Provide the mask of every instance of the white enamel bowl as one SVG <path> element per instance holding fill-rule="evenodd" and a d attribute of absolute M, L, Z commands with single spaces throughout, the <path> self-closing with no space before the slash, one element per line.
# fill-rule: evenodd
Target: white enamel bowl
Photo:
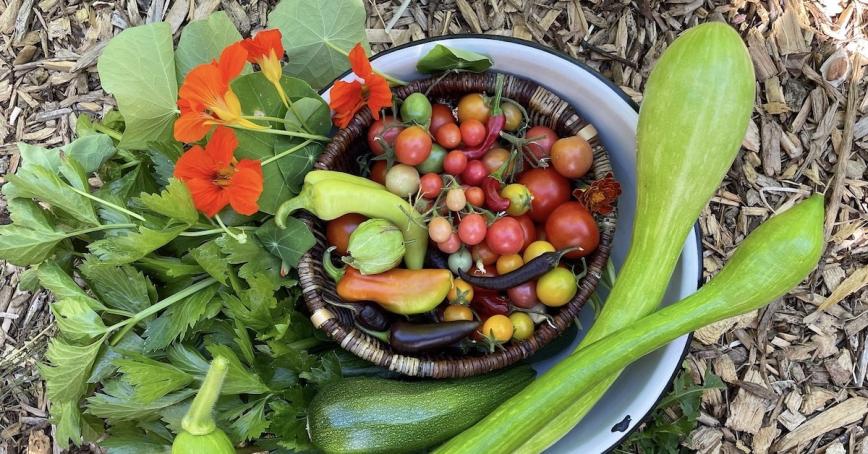
<path fill-rule="evenodd" d="M 372 58 L 373 65 L 379 70 L 404 80 L 410 80 L 427 77 L 415 71 L 415 63 L 436 44 L 441 43 L 451 47 L 475 51 L 492 57 L 495 69 L 532 80 L 546 87 L 570 103 L 578 112 L 595 126 L 611 157 L 615 175 L 622 185 L 623 193 L 619 201 L 618 225 L 611 256 L 617 268 L 623 263 L 631 238 L 636 194 L 635 151 L 635 137 L 638 114 L 636 105 L 613 84 L 583 64 L 556 51 L 525 41 L 496 36 L 480 35 L 455 35 L 413 42 L 378 54 Z M 666 391 L 681 363 L 688 347 L 690 336 L 684 336 L 630 366 L 597 405 L 574 430 L 547 451 L 551 453 L 602 453 L 616 447 L 642 420 Z M 678 265 L 672 276 L 665 299 L 666 303 L 674 302 L 694 292 L 701 277 L 701 250 L 696 228 L 686 239 Z M 532 360 L 536 369 L 542 373 L 567 355 L 583 336 L 579 331 L 572 341 L 563 338 L 559 343 L 560 350 L 544 359 Z M 582 325 L 587 327 L 593 323 L 593 313 L 589 305 L 582 313 Z M 328 99 L 327 89 L 322 96 Z"/>

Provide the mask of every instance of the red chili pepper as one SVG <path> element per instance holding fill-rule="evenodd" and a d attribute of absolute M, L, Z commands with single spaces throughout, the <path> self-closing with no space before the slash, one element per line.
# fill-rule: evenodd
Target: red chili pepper
<path fill-rule="evenodd" d="M 475 309 L 480 318 L 484 320 L 494 315 L 508 315 L 509 311 L 509 299 L 496 293 L 486 292 L 488 291 L 476 292 L 474 289 L 474 297 L 471 303 L 471 307 Z"/>
<path fill-rule="evenodd" d="M 505 124 L 505 116 L 501 107 L 501 100 L 504 78 L 503 74 L 497 74 L 496 79 L 495 95 L 493 99 L 490 115 L 486 125 L 487 129 L 487 135 L 483 142 L 476 147 L 467 150 L 463 150 L 468 159 L 479 159 L 488 151 L 498 138 Z"/>
<path fill-rule="evenodd" d="M 490 210 L 496 212 L 504 211 L 509 207 L 510 201 L 500 196 L 499 192 L 501 188 L 501 183 L 495 177 L 488 175 L 482 184 L 482 188 L 485 194 L 485 206 Z"/>

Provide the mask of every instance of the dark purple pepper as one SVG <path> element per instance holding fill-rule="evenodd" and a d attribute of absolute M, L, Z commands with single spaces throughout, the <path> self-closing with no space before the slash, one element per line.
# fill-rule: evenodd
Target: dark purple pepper
<path fill-rule="evenodd" d="M 480 322 L 474 321 L 454 321 L 437 323 L 417 324 L 401 321 L 392 324 L 389 335 L 389 343 L 396 351 L 404 353 L 414 353 L 434 350 L 446 347 L 468 336 L 478 328 Z"/>

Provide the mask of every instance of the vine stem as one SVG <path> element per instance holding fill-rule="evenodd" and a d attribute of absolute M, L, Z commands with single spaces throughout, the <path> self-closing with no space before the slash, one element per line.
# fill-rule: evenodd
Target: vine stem
<path fill-rule="evenodd" d="M 145 221 L 144 217 L 125 208 L 121 207 L 117 205 L 95 196 L 87 192 L 71 186 L 69 187 L 75 192 L 98 203 L 102 204 L 116 210 L 126 214 L 134 218 L 144 222 Z"/>
<path fill-rule="evenodd" d="M 110 345 L 116 345 L 128 331 L 141 321 L 150 316 L 216 283 L 216 279 L 212 278 L 207 278 L 180 291 L 134 315 L 133 317 L 115 324 L 107 328 L 106 333 L 110 333 L 120 328 L 125 328 L 112 338 Z"/>
<path fill-rule="evenodd" d="M 309 139 L 323 141 L 330 141 L 329 137 L 319 135 L 300 132 L 288 131 L 276 129 L 264 128 L 263 129 L 251 128 L 238 125 L 228 125 L 233 128 L 248 131 L 265 133 L 279 135 Z M 275 117 L 257 117 L 260 119 L 273 118 Z"/>
<path fill-rule="evenodd" d="M 379 75 L 383 77 L 390 82 L 395 85 L 407 85 L 407 82 L 396 78 L 382 72 L 372 67 L 374 72 Z M 340 53 L 345 56 L 349 57 L 349 52 L 343 49 L 332 43 L 328 39 L 323 42 L 332 49 Z"/>
<path fill-rule="evenodd" d="M 264 166 L 270 163 L 278 160 L 303 148 L 313 142 L 309 138 L 300 144 L 273 156 L 262 160 L 260 165 Z"/>

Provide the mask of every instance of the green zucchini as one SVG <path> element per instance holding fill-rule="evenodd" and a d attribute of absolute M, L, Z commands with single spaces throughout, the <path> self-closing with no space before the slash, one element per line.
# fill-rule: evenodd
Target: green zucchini
<path fill-rule="evenodd" d="M 308 431 L 314 445 L 326 453 L 390 453 L 415 452 L 437 445 L 473 425 L 503 402 L 514 395 L 531 382 L 536 373 L 528 366 L 523 365 L 472 378 L 443 380 L 400 381 L 368 377 L 347 378 L 322 388 L 312 401 L 308 411 Z"/>
<path fill-rule="evenodd" d="M 550 417 L 562 414 L 575 400 L 608 376 L 680 336 L 714 322 L 759 308 L 789 291 L 814 269 L 821 256 L 824 245 L 824 209 L 822 195 L 814 195 L 791 209 L 770 219 L 752 232 L 738 247 L 724 267 L 711 281 L 691 296 L 660 310 L 577 351 L 551 369 L 474 426 L 439 448 L 435 452 L 474 453 L 539 452 L 521 446 L 541 428 L 538 422 L 550 423 Z"/>

